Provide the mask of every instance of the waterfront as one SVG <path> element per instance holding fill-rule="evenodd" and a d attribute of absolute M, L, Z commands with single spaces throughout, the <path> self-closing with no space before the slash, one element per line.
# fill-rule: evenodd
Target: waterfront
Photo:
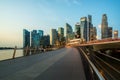
<path fill-rule="evenodd" d="M 12 59 L 13 54 L 14 50 L 12 49 L 9 49 L 5 50 L 0 50 L 0 61 L 10 59 Z M 24 55 L 23 52 L 23 50 L 21 49 L 17 50 L 16 49 L 16 53 L 15 57 L 20 57 Z"/>

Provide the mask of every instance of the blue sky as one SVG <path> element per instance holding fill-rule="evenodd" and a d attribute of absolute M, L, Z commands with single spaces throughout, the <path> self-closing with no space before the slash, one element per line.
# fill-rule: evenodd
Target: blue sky
<path fill-rule="evenodd" d="M 73 30 L 76 22 L 80 22 L 80 18 L 89 14 L 92 15 L 92 19 L 93 25 L 97 27 L 101 24 L 102 14 L 106 13 L 108 17 L 108 22 L 109 26 L 113 27 L 113 29 L 118 29 L 120 32 L 120 10 L 119 6 L 120 0 L 0 0 L 0 46 L 10 46 L 12 47 L 16 45 L 19 47 L 22 47 L 23 36 L 22 32 L 24 28 L 29 30 L 38 29 L 44 30 L 45 35 L 46 34 L 49 34 L 51 28 L 53 28 L 64 27 L 66 22 L 67 22 L 73 26 Z"/>

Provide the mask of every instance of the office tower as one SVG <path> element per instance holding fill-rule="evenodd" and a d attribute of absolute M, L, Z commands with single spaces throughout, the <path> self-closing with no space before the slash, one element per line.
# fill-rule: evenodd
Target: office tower
<path fill-rule="evenodd" d="M 40 40 L 40 46 L 44 48 L 48 47 L 50 44 L 50 36 L 48 35 L 44 35 Z"/>
<path fill-rule="evenodd" d="M 72 26 L 70 24 L 66 23 L 65 28 L 65 33 L 64 34 L 66 38 L 66 42 L 68 42 L 69 38 L 68 35 L 72 34 L 73 32 Z"/>
<path fill-rule="evenodd" d="M 80 20 L 81 24 L 80 25 L 80 29 L 81 39 L 84 39 L 82 40 L 87 41 L 87 17 L 82 17 Z"/>
<path fill-rule="evenodd" d="M 50 45 L 55 45 L 57 40 L 58 40 L 58 38 L 56 29 L 51 29 L 50 32 Z"/>
<path fill-rule="evenodd" d="M 30 44 L 30 32 L 28 30 L 24 29 L 23 30 L 23 48 L 27 47 L 28 46 L 29 48 Z"/>
<path fill-rule="evenodd" d="M 87 41 L 89 41 L 93 40 L 94 36 L 93 26 L 92 21 L 92 16 L 90 15 L 88 15 L 87 26 Z"/>
<path fill-rule="evenodd" d="M 68 34 L 68 41 L 74 39 L 75 39 L 75 33 L 73 32 L 74 33 Z"/>
<path fill-rule="evenodd" d="M 78 21 L 75 25 L 75 38 L 80 38 L 81 37 L 80 32 L 80 23 Z"/>
<path fill-rule="evenodd" d="M 112 27 L 108 27 L 108 38 L 112 38 Z"/>
<path fill-rule="evenodd" d="M 93 40 L 96 40 L 97 38 L 97 31 L 96 27 L 93 27 Z"/>
<path fill-rule="evenodd" d="M 44 30 L 38 30 L 38 33 L 41 38 L 44 34 L 43 31 Z"/>
<path fill-rule="evenodd" d="M 71 34 L 73 31 L 72 26 L 70 24 L 66 23 L 65 26 L 65 36 L 66 38 L 67 34 Z"/>
<path fill-rule="evenodd" d="M 43 35 L 43 31 L 42 30 L 38 30 L 37 32 L 37 30 L 33 30 L 31 33 L 31 47 L 40 47 L 40 40 Z"/>
<path fill-rule="evenodd" d="M 58 29 L 58 33 L 59 41 L 64 41 L 64 28 L 60 27 Z"/>
<path fill-rule="evenodd" d="M 114 38 L 118 38 L 118 30 L 114 30 Z"/>
<path fill-rule="evenodd" d="M 102 18 L 101 31 L 101 37 L 102 39 L 107 38 L 108 38 L 108 27 L 107 16 L 108 15 L 104 14 L 103 13 Z"/>

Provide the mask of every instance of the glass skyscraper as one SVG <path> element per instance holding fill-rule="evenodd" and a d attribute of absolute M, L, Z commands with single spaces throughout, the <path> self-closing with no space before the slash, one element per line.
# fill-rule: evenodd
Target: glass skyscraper
<path fill-rule="evenodd" d="M 64 34 L 66 38 L 66 42 L 68 42 L 69 38 L 70 40 L 69 35 L 73 34 L 73 30 L 71 25 L 67 23 L 65 25 L 65 33 Z"/>
<path fill-rule="evenodd" d="M 97 31 L 96 27 L 93 27 L 93 40 L 96 40 L 97 38 Z"/>
<path fill-rule="evenodd" d="M 93 40 L 94 33 L 93 28 L 92 20 L 92 16 L 90 15 L 88 15 L 87 26 L 87 41 L 89 41 Z"/>
<path fill-rule="evenodd" d="M 101 30 L 101 37 L 102 39 L 107 38 L 108 38 L 108 28 L 107 15 L 105 14 L 103 14 L 102 17 Z"/>
<path fill-rule="evenodd" d="M 112 38 L 112 34 L 113 30 L 112 32 L 112 27 L 108 27 L 108 38 Z"/>
<path fill-rule="evenodd" d="M 50 32 L 50 45 L 55 45 L 58 38 L 56 29 L 51 29 Z"/>
<path fill-rule="evenodd" d="M 80 23 L 76 23 L 75 26 L 75 36 L 76 38 L 80 38 L 81 37 L 80 32 Z"/>
<path fill-rule="evenodd" d="M 80 28 L 81 32 L 80 30 L 81 34 L 81 39 L 85 40 L 86 42 L 87 40 L 87 17 L 83 17 L 79 20 L 81 21 Z"/>
<path fill-rule="evenodd" d="M 64 28 L 60 27 L 58 29 L 58 33 L 59 41 L 63 41 L 64 37 Z"/>
<path fill-rule="evenodd" d="M 41 39 L 43 35 L 43 31 L 42 30 L 38 30 L 37 32 L 37 30 L 33 30 L 31 33 L 31 47 L 39 47 L 40 45 L 40 39 Z"/>
<path fill-rule="evenodd" d="M 28 46 L 29 48 L 30 44 L 30 32 L 28 30 L 24 29 L 23 30 L 23 48 L 27 47 Z"/>
<path fill-rule="evenodd" d="M 50 44 L 50 36 L 48 35 L 44 35 L 40 40 L 40 46 L 44 48 L 49 46 Z"/>
<path fill-rule="evenodd" d="M 118 38 L 118 30 L 114 30 L 114 38 Z"/>

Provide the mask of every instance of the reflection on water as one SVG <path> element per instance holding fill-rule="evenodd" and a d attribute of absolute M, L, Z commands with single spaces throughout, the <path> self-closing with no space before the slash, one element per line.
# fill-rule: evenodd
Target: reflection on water
<path fill-rule="evenodd" d="M 0 62 L 1 60 L 12 59 L 14 50 L 12 49 L 8 50 L 0 50 Z M 24 56 L 23 50 L 22 49 L 20 50 L 16 50 L 16 54 L 15 57 L 19 57 Z"/>

